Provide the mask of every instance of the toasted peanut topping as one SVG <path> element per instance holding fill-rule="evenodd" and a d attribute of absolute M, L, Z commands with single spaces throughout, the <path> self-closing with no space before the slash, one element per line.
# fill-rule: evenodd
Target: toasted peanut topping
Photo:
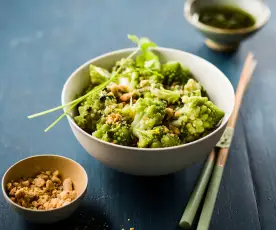
<path fill-rule="evenodd" d="M 180 132 L 179 128 L 176 127 L 172 125 L 169 126 L 170 130 L 174 131 L 173 132 L 173 133 L 179 135 L 180 133 Z"/>
<path fill-rule="evenodd" d="M 71 179 L 67 178 L 62 182 L 59 176 L 60 176 L 59 171 L 52 172 L 47 170 L 46 172 L 42 172 L 34 178 L 27 178 L 21 179 L 15 182 L 9 182 L 6 187 L 7 193 L 13 202 L 17 203 L 23 207 L 28 208 L 35 210 L 49 210 L 61 207 L 68 204 L 72 201 L 77 198 L 77 193 L 74 189 L 73 183 Z"/>
<path fill-rule="evenodd" d="M 118 85 L 118 90 L 123 93 L 125 93 L 129 91 L 127 86 L 123 85 Z"/>
<path fill-rule="evenodd" d="M 174 113 L 174 117 L 177 118 L 181 116 L 181 113 L 178 111 Z"/>
<path fill-rule="evenodd" d="M 128 92 L 130 93 L 126 93 L 121 96 L 120 95 L 120 100 L 125 102 L 131 100 L 129 99 L 135 95 L 135 92 Z"/>
<path fill-rule="evenodd" d="M 63 187 L 64 191 L 72 191 L 73 189 L 73 183 L 71 179 L 70 178 L 66 178 L 63 182 Z"/>
<path fill-rule="evenodd" d="M 174 110 L 171 108 L 166 108 L 167 118 L 169 119 L 173 117 L 174 115 Z"/>
<path fill-rule="evenodd" d="M 121 118 L 121 116 L 122 115 L 113 113 L 109 115 L 106 117 L 106 124 L 112 124 L 118 122 Z"/>

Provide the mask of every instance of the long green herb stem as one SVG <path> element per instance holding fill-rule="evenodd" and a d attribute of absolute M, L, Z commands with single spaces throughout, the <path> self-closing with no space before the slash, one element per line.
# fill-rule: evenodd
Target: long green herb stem
<path fill-rule="evenodd" d="M 115 81 L 119 73 L 122 69 L 127 61 L 128 60 L 132 58 L 135 54 L 139 52 L 140 48 L 139 46 L 137 49 L 130 54 L 120 66 L 110 79 L 107 81 L 94 88 L 90 91 L 84 95 L 64 105 L 59 106 L 55 108 L 54 108 L 38 113 L 28 116 L 29 119 L 45 115 L 52 112 L 59 110 L 71 105 L 72 106 L 60 116 L 51 124 L 44 130 L 46 132 L 50 130 L 52 128 L 65 116 L 76 106 L 82 101 L 87 98 L 87 97 L 104 89 L 110 83 Z"/>

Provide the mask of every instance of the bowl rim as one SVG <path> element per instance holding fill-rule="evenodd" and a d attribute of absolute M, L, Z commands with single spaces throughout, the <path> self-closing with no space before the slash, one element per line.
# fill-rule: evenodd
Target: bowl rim
<path fill-rule="evenodd" d="M 42 154 L 38 155 L 34 155 L 20 160 L 16 162 L 9 167 L 4 174 L 2 178 L 2 183 L 1 181 L 2 187 L 2 191 L 3 195 L 5 198 L 7 200 L 13 205 L 25 211 L 35 212 L 40 213 L 57 211 L 65 208 L 69 208 L 67 207 L 70 206 L 82 197 L 86 192 L 88 184 L 88 176 L 85 169 L 84 169 L 82 165 L 75 161 L 71 159 L 60 155 L 50 154 Z M 35 210 L 28 208 L 23 207 L 11 200 L 6 191 L 4 181 L 8 172 L 14 167 L 18 164 L 24 161 L 26 161 L 32 158 L 38 158 L 40 157 L 56 157 L 65 159 L 70 161 L 79 166 L 83 171 L 85 176 L 86 184 L 84 189 L 82 193 L 77 196 L 76 199 L 75 199 L 68 204 L 64 206 L 57 208 L 49 210 Z"/>
<path fill-rule="evenodd" d="M 151 50 L 161 51 L 160 52 L 164 51 L 168 51 L 182 53 L 188 55 L 198 59 L 203 62 L 215 69 L 219 72 L 226 82 L 226 83 L 230 88 L 232 92 L 232 96 L 233 104 L 231 109 L 225 120 L 213 131 L 207 135 L 197 140 L 187 143 L 175 146 L 170 147 L 158 148 L 142 148 L 127 146 L 120 145 L 104 141 L 93 136 L 86 132 L 78 126 L 70 115 L 68 113 L 66 116 L 70 124 L 71 125 L 88 138 L 98 142 L 102 144 L 107 145 L 118 148 L 126 149 L 130 150 L 139 151 L 155 152 L 171 150 L 183 147 L 187 147 L 192 145 L 197 144 L 207 139 L 212 136 L 224 127 L 227 123 L 233 111 L 235 103 L 235 94 L 233 86 L 230 81 L 222 71 L 210 62 L 194 54 L 177 49 L 161 47 L 158 47 Z M 63 87 L 61 97 L 61 102 L 64 107 L 65 104 L 64 102 L 65 98 L 65 94 L 68 87 L 69 83 L 74 76 L 80 71 L 84 68 L 91 63 L 108 56 L 128 52 L 132 52 L 138 48 L 124 48 L 126 49 L 121 49 L 105 53 L 89 60 L 83 64 L 78 67 L 69 77 L 66 81 Z M 66 111 L 66 106 L 63 110 Z"/>
<path fill-rule="evenodd" d="M 184 5 L 184 16 L 188 22 L 199 29 L 215 33 L 220 34 L 230 35 L 230 34 L 234 35 L 235 34 L 246 34 L 257 30 L 261 28 L 267 24 L 269 20 L 271 15 L 271 11 L 267 4 L 266 5 L 263 1 L 262 3 L 267 13 L 266 15 L 267 15 L 266 19 L 261 23 L 257 27 L 255 23 L 253 26 L 245 28 L 237 29 L 226 29 L 218 28 L 210 26 L 207 25 L 198 21 L 193 20 L 192 16 L 190 12 L 191 10 L 191 5 L 197 0 L 186 0 L 185 4 Z"/>

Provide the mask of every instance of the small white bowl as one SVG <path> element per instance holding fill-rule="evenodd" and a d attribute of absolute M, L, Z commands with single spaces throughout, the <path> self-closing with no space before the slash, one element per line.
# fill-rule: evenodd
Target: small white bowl
<path fill-rule="evenodd" d="M 213 0 L 209 1 L 203 0 L 186 0 L 184 7 L 184 16 L 188 22 L 192 25 L 203 34 L 206 38 L 205 42 L 208 47 L 214 50 L 221 51 L 231 51 L 237 48 L 242 41 L 248 38 L 257 32 L 266 25 L 270 17 L 271 13 L 269 8 L 263 1 L 259 0 Z M 252 27 L 245 28 L 239 29 L 225 29 L 217 28 L 210 26 L 204 24 L 198 21 L 198 12 L 200 8 L 208 6 L 215 6 L 220 5 L 233 6 L 241 9 L 251 14 L 255 18 L 256 22 Z"/>
<path fill-rule="evenodd" d="M 87 189 L 88 179 L 87 175 L 83 167 L 78 163 L 68 158 L 56 155 L 39 155 L 26 158 L 16 163 L 9 168 L 4 175 L 2 179 L 2 191 L 4 196 L 7 201 L 16 212 L 21 215 L 27 220 L 31 222 L 38 223 L 53 223 L 65 219 L 71 215 L 77 208 L 80 204 L 85 194 Z M 5 188 L 8 182 L 19 179 L 22 177 L 33 177 L 38 173 L 42 171 L 48 171 L 46 170 L 52 171 L 59 170 L 61 175 L 61 179 L 70 178 L 73 180 L 74 187 L 77 192 L 77 198 L 67 205 L 60 208 L 49 210 L 34 210 L 22 207 L 11 200 L 8 195 Z"/>
<path fill-rule="evenodd" d="M 172 173 L 181 170 L 186 167 L 205 158 L 219 140 L 223 133 L 234 106 L 235 97 L 233 88 L 227 77 L 217 68 L 206 60 L 192 54 L 178 50 L 165 48 L 157 48 L 153 50 L 160 58 L 162 62 L 170 60 L 173 61 L 178 61 L 188 68 L 206 89 L 212 101 L 226 113 L 218 128 L 208 135 L 196 141 L 178 146 L 166 148 L 145 149 L 139 148 L 122 146 L 105 142 L 94 137 L 82 130 L 74 121 L 71 114 L 67 116 L 71 128 L 76 138 L 88 153 L 107 166 L 129 174 L 140 175 L 162 175 Z M 62 92 L 62 106 L 71 101 L 88 86 L 90 80 L 89 73 L 89 65 L 92 64 L 109 69 L 120 59 L 129 55 L 136 48 L 130 48 L 116 51 L 102 55 L 87 62 L 81 66 L 69 77 L 64 86 Z"/>

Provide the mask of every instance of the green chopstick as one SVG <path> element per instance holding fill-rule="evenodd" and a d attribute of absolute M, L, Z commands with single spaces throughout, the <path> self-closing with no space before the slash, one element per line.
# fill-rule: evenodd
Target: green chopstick
<path fill-rule="evenodd" d="M 215 159 L 215 155 L 214 151 L 212 151 L 206 161 L 202 172 L 195 188 L 190 198 L 185 210 L 179 223 L 179 226 L 185 229 L 189 229 L 190 228 L 192 224 L 198 208 L 200 204 L 210 177 L 213 169 Z"/>
<path fill-rule="evenodd" d="M 215 155 L 213 151 L 210 154 L 206 162 L 198 182 L 190 198 L 179 224 L 180 227 L 187 229 L 191 227 L 196 213 L 198 208 L 200 204 L 211 174 L 212 176 L 207 193 L 197 229 L 200 230 L 208 230 L 218 192 L 229 150 L 229 149 L 234 131 L 234 129 L 238 116 L 239 109 L 242 101 L 243 96 L 253 73 L 257 63 L 252 53 L 249 53 L 246 59 L 245 64 L 242 71 L 239 83 L 237 88 L 235 102 L 235 106 L 226 128 L 224 134 L 221 139 L 217 145 L 220 149 L 213 173 L 212 173 L 214 162 Z"/>
<path fill-rule="evenodd" d="M 220 159 L 218 158 L 212 174 L 212 177 L 210 182 L 202 211 L 199 222 L 197 228 L 197 230 L 208 230 L 212 215 L 215 204 L 221 181 L 224 169 L 224 164 L 219 164 Z M 224 149 L 222 150 L 227 150 L 228 152 L 228 149 Z"/>
<path fill-rule="evenodd" d="M 223 174 L 224 169 L 227 159 L 231 142 L 230 140 L 227 147 L 225 146 L 219 150 L 218 155 L 215 166 L 205 200 L 199 221 L 197 228 L 197 230 L 208 230 L 212 216 L 219 189 Z M 227 124 L 226 130 L 234 130 L 238 117 L 239 111 L 242 101 L 243 97 L 256 66 L 257 62 L 254 58 L 253 54 L 249 53 L 246 59 L 241 75 L 236 92 L 235 101 L 235 105 L 232 113 Z M 232 140 L 232 136 L 229 138 Z"/>

